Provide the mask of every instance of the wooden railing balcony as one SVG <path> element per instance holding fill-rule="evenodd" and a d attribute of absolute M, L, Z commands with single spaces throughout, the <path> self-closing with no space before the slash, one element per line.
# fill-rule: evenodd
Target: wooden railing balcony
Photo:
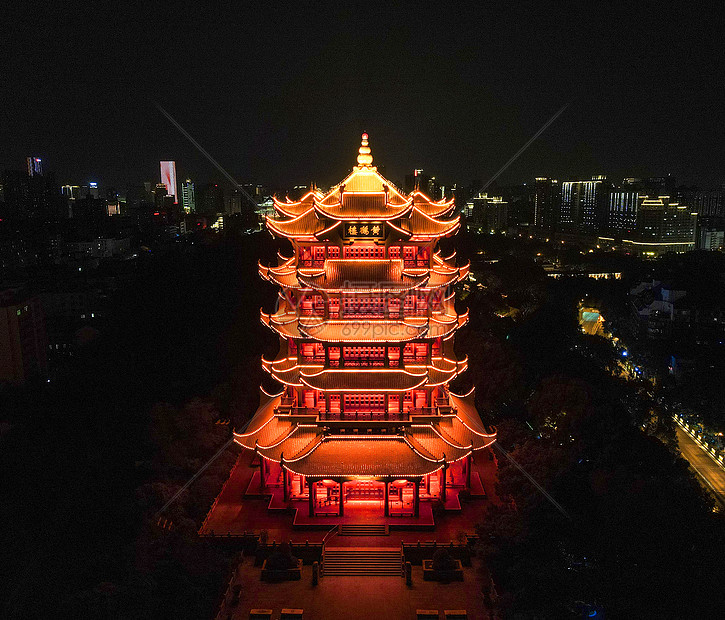
<path fill-rule="evenodd" d="M 344 422 L 367 421 L 386 422 L 388 421 L 401 422 L 409 421 L 409 414 L 399 412 L 369 411 L 346 411 L 344 412 L 320 412 L 318 418 L 320 422 Z"/>

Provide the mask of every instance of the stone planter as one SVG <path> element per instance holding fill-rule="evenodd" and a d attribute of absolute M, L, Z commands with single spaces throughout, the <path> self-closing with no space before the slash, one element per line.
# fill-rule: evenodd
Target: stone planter
<path fill-rule="evenodd" d="M 433 569 L 433 560 L 426 559 L 422 561 L 423 569 L 423 579 L 427 581 L 437 581 L 442 582 L 459 581 L 463 581 L 463 568 L 460 560 L 454 560 L 455 564 L 455 569 L 444 571 L 438 571 Z"/>
<path fill-rule="evenodd" d="M 302 560 L 297 558 L 297 567 L 284 570 L 279 570 L 267 569 L 267 560 L 265 560 L 262 566 L 261 579 L 267 582 L 279 582 L 284 581 L 299 580 L 301 579 L 302 565 Z"/>

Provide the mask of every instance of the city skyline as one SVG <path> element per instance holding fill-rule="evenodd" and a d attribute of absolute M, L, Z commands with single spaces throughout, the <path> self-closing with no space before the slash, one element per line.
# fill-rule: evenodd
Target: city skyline
<path fill-rule="evenodd" d="M 667 179 L 668 186 L 673 189 L 718 190 L 725 186 L 725 170 L 720 177 L 714 177 L 709 184 L 698 184 L 679 177 L 668 171 L 638 176 L 630 173 L 633 170 L 644 170 L 647 164 L 640 164 L 617 175 L 601 169 L 592 174 L 578 174 L 574 172 L 558 174 L 541 174 L 533 172 L 527 176 L 520 176 L 505 182 L 495 179 L 490 186 L 495 192 L 502 188 L 510 188 L 520 186 L 531 186 L 533 193 L 537 179 L 551 179 L 558 183 L 574 183 L 604 180 L 621 187 L 634 183 L 644 183 Z M 159 164 L 163 165 L 168 162 L 161 160 L 155 161 L 148 167 L 144 162 L 144 168 L 150 169 L 148 176 L 128 176 L 117 183 L 105 182 L 101 174 L 90 174 L 82 178 L 71 173 L 68 178 L 64 177 L 59 178 L 54 167 L 44 158 L 26 156 L 24 160 L 5 167 L 6 171 L 27 173 L 27 161 L 31 159 L 43 161 L 43 170 L 34 174 L 41 176 L 52 175 L 60 186 L 111 188 L 122 196 L 129 187 L 147 182 L 154 183 L 164 183 L 163 173 L 158 172 Z M 399 178 L 392 179 L 399 187 L 405 187 L 409 178 L 413 178 L 416 173 L 425 173 L 425 177 L 452 191 L 459 187 L 473 190 L 482 189 L 482 182 L 480 178 L 442 177 L 433 169 L 408 167 Z M 225 191 L 232 191 L 236 188 L 217 171 L 211 170 L 202 175 L 194 174 L 185 162 L 169 161 L 173 164 L 180 163 L 183 173 L 177 173 L 175 178 L 188 180 L 198 185 L 215 184 L 221 185 Z M 242 177 L 238 181 L 244 186 L 258 186 L 268 188 L 270 192 L 289 191 L 297 187 L 309 187 L 310 183 L 318 187 L 330 188 L 335 182 L 323 183 L 314 178 L 293 180 L 276 186 L 267 182 L 263 179 L 249 179 Z M 182 182 L 177 180 L 177 191 L 181 192 Z"/>
<path fill-rule="evenodd" d="M 32 152 L 44 159 L 60 178 L 95 178 L 106 185 L 117 185 L 128 177 L 151 178 L 154 162 L 170 159 L 187 162 L 191 176 L 210 177 L 212 168 L 154 108 L 155 101 L 163 106 L 235 176 L 281 186 L 305 182 L 321 169 L 330 172 L 317 182 L 327 185 L 344 173 L 345 153 L 355 145 L 350 137 L 368 130 L 391 157 L 385 173 L 401 179 L 411 164 L 455 181 L 490 177 L 555 111 L 570 102 L 566 111 L 501 178 L 504 184 L 535 176 L 589 176 L 606 171 L 613 176 L 651 176 L 668 172 L 687 183 L 707 187 L 720 181 L 725 164 L 720 144 L 724 122 L 718 91 L 720 59 L 714 21 L 704 14 L 654 15 L 646 9 L 592 16 L 584 7 L 556 14 L 545 7 L 485 13 L 463 7 L 451 11 L 442 6 L 414 11 L 391 7 L 377 14 L 350 8 L 331 12 L 307 7 L 268 9 L 255 15 L 241 13 L 194 21 L 158 19 L 154 7 L 142 16 L 120 15 L 115 27 L 98 29 L 93 12 L 84 16 L 84 38 L 43 37 L 56 22 L 65 23 L 75 15 L 55 9 L 33 15 L 34 27 L 15 31 L 17 49 L 36 49 L 32 58 L 11 54 L 0 123 L 3 145 L 0 167 L 13 168 Z M 139 41 L 135 47 L 99 45 L 115 35 Z M 205 46 L 189 46 L 195 37 L 209 42 Z M 117 66 L 130 67 L 129 74 L 119 74 Z"/>

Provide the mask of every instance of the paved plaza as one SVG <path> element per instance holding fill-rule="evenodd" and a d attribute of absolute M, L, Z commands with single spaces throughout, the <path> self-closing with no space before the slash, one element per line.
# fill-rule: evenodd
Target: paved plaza
<path fill-rule="evenodd" d="M 408 587 L 402 577 L 322 577 L 317 586 L 312 586 L 312 566 L 304 566 L 301 581 L 274 583 L 265 583 L 260 580 L 260 568 L 253 566 L 253 558 L 247 558 L 241 566 L 233 583 L 241 586 L 240 602 L 234 608 L 225 603 L 219 615 L 220 620 L 248 620 L 250 609 L 264 608 L 273 610 L 273 619 L 278 620 L 282 608 L 296 608 L 304 610 L 304 619 L 320 620 L 368 618 L 378 620 L 416 619 L 416 609 L 439 609 L 441 619 L 445 609 L 466 609 L 469 620 L 488 620 L 490 616 L 484 604 L 481 591 L 486 582 L 485 577 L 474 568 L 466 568 L 464 581 L 445 584 L 423 580 L 421 567 L 413 566 L 413 585 Z"/>

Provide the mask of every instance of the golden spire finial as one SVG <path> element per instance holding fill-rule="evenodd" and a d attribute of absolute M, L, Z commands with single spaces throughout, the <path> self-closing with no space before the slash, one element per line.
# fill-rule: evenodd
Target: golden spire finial
<path fill-rule="evenodd" d="M 372 166 L 373 158 L 371 154 L 371 150 L 368 144 L 368 134 L 363 132 L 362 136 L 361 145 L 359 149 L 359 154 L 357 158 L 357 162 L 359 166 Z"/>

